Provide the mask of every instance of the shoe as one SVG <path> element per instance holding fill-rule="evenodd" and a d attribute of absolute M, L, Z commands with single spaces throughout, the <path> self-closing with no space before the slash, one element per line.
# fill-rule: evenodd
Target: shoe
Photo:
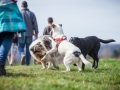
<path fill-rule="evenodd" d="M 5 63 L 4 65 L 1 61 L 0 63 L 0 76 L 6 76 Z"/>
<path fill-rule="evenodd" d="M 24 54 L 21 59 L 21 65 L 25 65 L 26 56 Z"/>

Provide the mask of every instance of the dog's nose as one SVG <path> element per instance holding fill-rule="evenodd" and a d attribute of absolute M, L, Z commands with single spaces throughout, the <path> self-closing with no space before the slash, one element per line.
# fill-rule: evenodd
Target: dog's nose
<path fill-rule="evenodd" d="M 38 52 L 42 51 L 41 50 L 40 47 L 35 47 L 35 51 Z"/>

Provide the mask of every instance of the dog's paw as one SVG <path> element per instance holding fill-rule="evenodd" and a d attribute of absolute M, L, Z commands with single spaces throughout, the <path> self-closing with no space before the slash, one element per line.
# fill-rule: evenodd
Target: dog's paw
<path fill-rule="evenodd" d="M 80 69 L 77 71 L 80 72 L 84 70 Z"/>
<path fill-rule="evenodd" d="M 43 70 L 47 68 L 44 67 L 40 69 L 42 69 Z"/>

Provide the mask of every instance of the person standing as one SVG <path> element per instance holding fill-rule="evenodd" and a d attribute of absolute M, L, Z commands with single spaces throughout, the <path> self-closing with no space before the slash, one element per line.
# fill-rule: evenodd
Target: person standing
<path fill-rule="evenodd" d="M 20 34 L 18 37 L 18 49 L 20 53 L 21 57 L 21 65 L 25 65 L 23 64 L 28 65 L 30 64 L 30 62 L 31 56 L 29 51 L 29 47 L 32 42 L 32 37 L 34 34 L 35 38 L 38 38 L 38 27 L 36 18 L 35 14 L 28 9 L 28 5 L 26 1 L 23 1 L 21 6 L 21 8 L 22 6 L 21 13 L 25 22 L 26 26 L 27 29 L 25 33 L 23 33 L 24 37 L 23 39 Z M 26 45 L 26 56 L 24 52 L 24 48 Z"/>
<path fill-rule="evenodd" d="M 53 22 L 53 18 L 51 17 L 50 17 L 46 20 L 48 21 L 48 26 L 47 26 L 44 28 L 43 35 L 51 35 L 50 30 L 51 32 L 51 26 Z"/>
<path fill-rule="evenodd" d="M 18 7 L 16 3 L 18 1 L 16 0 L 0 0 L 0 76 L 6 75 L 5 65 L 7 58 L 8 53 L 10 49 L 11 45 L 13 41 L 14 35 L 14 33 L 22 31 L 26 31 L 26 27 L 23 19 Z"/>

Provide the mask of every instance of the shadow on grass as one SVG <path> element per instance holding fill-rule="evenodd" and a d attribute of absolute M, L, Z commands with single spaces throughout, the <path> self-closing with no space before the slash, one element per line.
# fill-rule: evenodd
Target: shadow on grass
<path fill-rule="evenodd" d="M 7 77 L 22 77 L 20 76 L 25 77 L 35 77 L 35 75 L 22 73 L 12 73 L 8 72 L 6 76 Z"/>

